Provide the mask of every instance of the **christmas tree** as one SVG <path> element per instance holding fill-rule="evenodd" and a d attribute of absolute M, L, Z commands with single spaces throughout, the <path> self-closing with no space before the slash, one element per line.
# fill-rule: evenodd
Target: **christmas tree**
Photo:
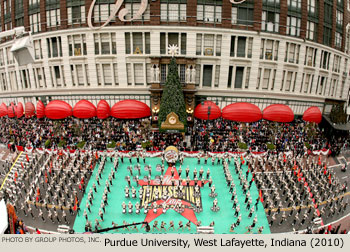
<path fill-rule="evenodd" d="M 180 82 L 178 73 L 178 69 L 175 58 L 173 57 L 170 62 L 168 74 L 161 100 L 158 124 L 159 122 L 159 128 L 161 128 L 161 123 L 165 121 L 168 114 L 172 112 L 176 113 L 178 116 L 180 121 L 185 125 L 187 120 L 185 103 L 184 96 L 181 83 Z"/>

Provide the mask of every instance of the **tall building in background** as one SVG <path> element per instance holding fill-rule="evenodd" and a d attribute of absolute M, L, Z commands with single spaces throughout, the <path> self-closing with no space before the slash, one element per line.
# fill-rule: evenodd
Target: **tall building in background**
<path fill-rule="evenodd" d="M 184 87 L 186 107 L 192 109 L 204 98 L 218 103 L 221 108 L 233 102 L 244 101 L 256 104 L 262 109 L 273 103 L 288 104 L 296 115 L 301 115 L 309 106 L 318 106 L 325 114 L 329 113 L 333 104 L 349 105 L 350 5 L 349 0 L 181 0 L 124 0 L 117 14 L 113 12 L 116 0 L 0 0 L 0 30 L 4 31 L 22 26 L 32 33 L 35 63 L 20 67 L 10 51 L 13 39 L 2 40 L 0 46 L 0 100 L 5 103 L 43 100 L 45 102 L 56 99 L 64 100 L 73 105 L 81 99 L 91 100 L 95 105 L 102 98 L 112 103 L 125 99 L 136 99 L 146 102 L 153 110 L 159 106 L 162 89 L 165 82 L 171 57 L 167 49 L 169 45 L 176 45 L 178 49 L 177 61 L 180 80 Z M 129 12 L 123 16 L 123 9 Z"/>

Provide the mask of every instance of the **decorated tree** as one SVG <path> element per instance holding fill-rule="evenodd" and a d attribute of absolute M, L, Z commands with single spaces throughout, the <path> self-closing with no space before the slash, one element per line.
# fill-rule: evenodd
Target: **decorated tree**
<path fill-rule="evenodd" d="M 165 121 L 168 114 L 172 112 L 176 113 L 178 116 L 180 121 L 186 126 L 187 115 L 186 117 L 186 109 L 183 91 L 182 86 L 180 82 L 178 73 L 178 69 L 175 58 L 173 57 L 170 62 L 168 76 L 163 91 L 159 113 L 159 118 L 158 122 L 159 124 L 159 128 L 161 127 L 161 123 Z"/>
<path fill-rule="evenodd" d="M 333 105 L 332 108 L 330 115 L 330 120 L 334 123 L 338 124 L 342 124 L 347 122 L 347 116 L 344 107 L 344 105 L 336 104 L 337 105 Z"/>

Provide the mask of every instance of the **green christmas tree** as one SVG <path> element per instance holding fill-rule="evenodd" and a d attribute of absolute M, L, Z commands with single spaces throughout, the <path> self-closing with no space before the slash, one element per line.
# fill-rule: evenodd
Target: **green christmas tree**
<path fill-rule="evenodd" d="M 161 127 L 161 123 L 165 121 L 168 114 L 172 112 L 176 113 L 179 117 L 179 119 L 185 126 L 187 121 L 186 110 L 185 102 L 184 97 L 182 86 L 179 79 L 178 73 L 178 69 L 175 58 L 173 57 L 170 62 L 168 75 L 163 92 L 161 101 L 158 124 L 159 122 L 159 128 Z"/>

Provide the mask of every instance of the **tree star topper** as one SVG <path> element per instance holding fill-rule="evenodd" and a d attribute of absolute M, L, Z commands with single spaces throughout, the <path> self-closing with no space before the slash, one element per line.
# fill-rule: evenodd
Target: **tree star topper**
<path fill-rule="evenodd" d="M 171 54 L 173 58 L 174 57 L 176 56 L 174 55 L 178 55 L 179 49 L 177 45 L 171 44 L 173 45 L 169 45 L 168 48 L 168 54 Z"/>

